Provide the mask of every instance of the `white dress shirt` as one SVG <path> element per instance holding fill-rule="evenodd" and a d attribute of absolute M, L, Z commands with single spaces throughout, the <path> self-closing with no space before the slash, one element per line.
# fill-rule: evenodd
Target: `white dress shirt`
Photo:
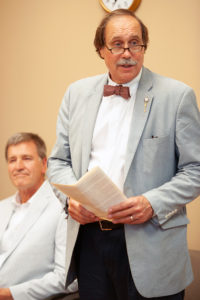
<path fill-rule="evenodd" d="M 118 187 L 122 191 L 125 178 L 124 177 L 124 171 L 125 159 L 132 115 L 137 90 L 142 71 L 142 69 L 137 77 L 122 86 L 129 86 L 131 97 L 127 100 L 118 95 L 114 95 L 106 97 L 103 97 L 98 113 L 94 130 L 92 142 L 92 148 L 90 157 L 89 170 L 98 165 L 111 179 Z M 108 84 L 113 85 L 118 85 L 109 78 Z"/>
<path fill-rule="evenodd" d="M 13 243 L 15 243 L 16 232 L 18 229 L 18 225 L 20 225 L 24 218 L 27 212 L 29 207 L 32 200 L 32 198 L 28 201 L 22 204 L 20 200 L 20 198 L 18 192 L 12 202 L 13 208 L 13 213 L 11 217 L 8 225 L 4 233 L 0 242 L 0 268 L 4 260 L 4 256 L 8 255 L 7 254 L 6 252 L 10 250 L 12 247 Z"/>

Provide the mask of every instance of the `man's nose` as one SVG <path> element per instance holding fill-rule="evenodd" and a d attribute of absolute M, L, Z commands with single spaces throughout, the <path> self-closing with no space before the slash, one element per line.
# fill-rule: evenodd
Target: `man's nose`
<path fill-rule="evenodd" d="M 130 58 L 131 56 L 131 54 L 128 47 L 124 48 L 124 53 L 121 55 L 126 58 Z"/>
<path fill-rule="evenodd" d="M 16 162 L 16 165 L 15 165 L 18 170 L 23 169 L 24 168 L 24 164 L 22 159 L 18 159 Z"/>

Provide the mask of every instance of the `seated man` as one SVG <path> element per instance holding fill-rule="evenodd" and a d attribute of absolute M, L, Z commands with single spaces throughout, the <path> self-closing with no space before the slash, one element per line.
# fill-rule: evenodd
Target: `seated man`
<path fill-rule="evenodd" d="M 8 140 L 5 151 L 6 158 L 8 165 L 8 172 L 11 180 L 18 191 L 15 195 L 3 201 L 0 201 L 0 300 L 22 300 L 45 299 L 51 295 L 66 292 L 65 287 L 65 271 L 66 221 L 61 203 L 56 197 L 48 181 L 45 181 L 45 174 L 47 166 L 46 151 L 46 147 L 44 142 L 38 135 L 30 133 L 17 133 Z"/>

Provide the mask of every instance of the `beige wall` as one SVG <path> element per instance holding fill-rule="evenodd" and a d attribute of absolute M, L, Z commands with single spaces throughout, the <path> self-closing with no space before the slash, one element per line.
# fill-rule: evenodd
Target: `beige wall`
<path fill-rule="evenodd" d="M 55 130 L 57 114 L 62 97 L 68 84 L 83 77 L 105 72 L 104 62 L 96 55 L 93 45 L 93 39 L 96 27 L 104 13 L 97 0 L 0 0 L 0 99 L 1 103 L 0 116 L 0 126 L 1 130 L 0 143 L 0 199 L 10 195 L 14 190 L 8 179 L 6 165 L 4 158 L 4 147 L 8 137 L 18 131 L 31 131 L 39 133 L 46 141 L 49 153 L 55 141 Z M 181 80 L 193 87 L 200 102 L 199 80 L 200 76 L 200 62 L 199 58 L 200 48 L 199 30 L 200 26 L 200 20 L 199 16 L 200 6 L 200 0 L 143 0 L 136 14 L 147 24 L 150 34 L 150 43 L 145 60 L 145 65 L 156 72 Z M 192 223 L 189 227 L 189 247 L 200 251 L 200 229 L 198 217 L 199 213 L 199 200 L 189 205 L 188 210 Z"/>

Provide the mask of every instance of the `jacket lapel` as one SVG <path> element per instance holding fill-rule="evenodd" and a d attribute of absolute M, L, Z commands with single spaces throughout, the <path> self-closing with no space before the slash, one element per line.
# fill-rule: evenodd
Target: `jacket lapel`
<path fill-rule="evenodd" d="M 103 95 L 103 88 L 105 84 L 106 84 L 108 79 L 108 75 L 106 74 L 96 86 L 96 89 L 92 92 L 88 98 L 86 109 L 87 112 L 89 112 L 89 117 L 88 119 L 88 114 L 85 114 L 84 119 L 83 137 L 82 152 L 82 175 L 86 172 L 88 168 L 91 150 L 91 148 L 93 133 L 97 116 L 99 108 Z"/>
<path fill-rule="evenodd" d="M 147 69 L 143 67 L 142 75 L 140 80 L 136 97 L 129 136 L 127 148 L 125 168 L 125 178 L 126 178 L 132 161 L 134 157 L 136 151 L 149 113 L 153 98 L 152 90 L 152 77 L 151 72 Z M 98 83 L 95 91 L 91 93 L 88 99 L 86 110 L 90 112 L 88 119 L 88 114 L 85 114 L 84 119 L 83 137 L 82 152 L 82 175 L 87 171 L 89 163 L 93 133 L 97 115 L 98 111 L 103 95 L 103 86 L 107 83 L 108 75 L 103 77 L 100 83 Z M 145 105 L 145 100 L 146 102 L 146 108 Z"/>
<path fill-rule="evenodd" d="M 152 104 L 153 96 L 151 89 L 152 89 L 152 79 L 151 72 L 143 67 L 142 75 L 139 84 L 136 97 L 133 113 L 130 130 L 127 148 L 126 159 L 124 173 L 125 177 L 124 178 L 126 179 L 130 167 L 137 149 L 144 127 L 148 118 L 148 117 L 150 110 Z"/>
<path fill-rule="evenodd" d="M 20 242 L 28 232 L 35 223 L 46 208 L 48 204 L 49 201 L 48 196 L 48 191 L 46 195 L 45 191 L 48 189 L 47 183 L 49 182 L 45 182 L 36 193 L 32 196 L 30 205 L 24 219 L 23 220 L 16 229 L 15 238 L 12 247 L 5 258 L 6 259 L 13 252 Z"/>
<path fill-rule="evenodd" d="M 0 204 L 3 205 L 3 210 L 1 207 L 0 212 L 0 241 L 2 236 L 9 222 L 10 218 L 11 217 L 14 210 L 13 203 L 12 205 L 12 200 L 15 196 L 12 197 L 6 200 L 2 200 L 6 202 Z"/>

